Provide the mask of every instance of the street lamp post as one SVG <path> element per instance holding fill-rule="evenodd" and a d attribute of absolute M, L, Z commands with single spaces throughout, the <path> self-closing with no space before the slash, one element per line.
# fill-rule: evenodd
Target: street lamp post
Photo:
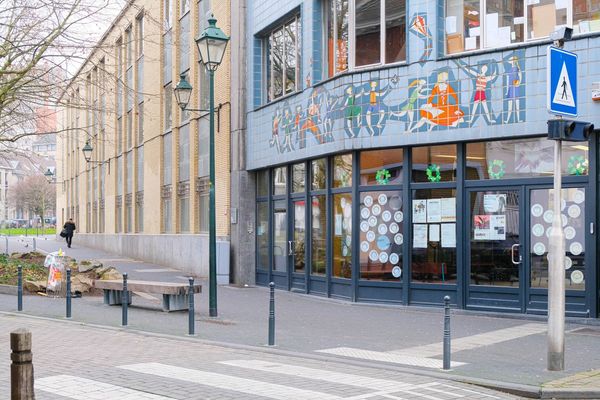
<path fill-rule="evenodd" d="M 214 136 L 215 126 L 214 74 L 222 61 L 229 38 L 216 24 L 217 21 L 211 13 L 208 19 L 209 25 L 195 40 L 200 56 L 200 61 L 205 67 L 209 75 L 209 110 L 187 108 L 191 95 L 192 87 L 186 79 L 184 74 L 180 75 L 180 80 L 173 91 L 180 109 L 189 111 L 207 111 L 209 115 L 210 126 L 209 137 L 209 219 L 209 315 L 217 318 L 217 279 L 216 256 L 216 217 L 215 194 L 215 140 Z"/>

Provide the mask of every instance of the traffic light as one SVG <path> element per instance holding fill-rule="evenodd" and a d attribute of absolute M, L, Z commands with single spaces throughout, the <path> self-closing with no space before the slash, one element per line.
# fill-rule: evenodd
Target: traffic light
<path fill-rule="evenodd" d="M 552 120 L 548 120 L 548 139 L 555 140 L 561 140 L 578 142 L 587 141 L 589 137 L 594 130 L 594 124 L 586 122 L 562 119 L 554 119 Z"/>

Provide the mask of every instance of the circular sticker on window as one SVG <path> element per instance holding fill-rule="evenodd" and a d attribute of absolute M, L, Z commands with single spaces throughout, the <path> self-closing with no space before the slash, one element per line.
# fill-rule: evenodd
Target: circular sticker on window
<path fill-rule="evenodd" d="M 535 254 L 540 256 L 544 254 L 546 251 L 546 247 L 543 243 L 539 242 L 533 246 L 533 250 Z"/>
<path fill-rule="evenodd" d="M 402 222 L 403 220 L 403 212 L 401 211 L 396 211 L 394 214 L 394 220 L 398 223 Z"/>
<path fill-rule="evenodd" d="M 543 214 L 543 218 L 546 223 L 552 223 L 553 217 L 553 211 L 551 210 L 546 210 Z"/>
<path fill-rule="evenodd" d="M 532 232 L 534 236 L 539 237 L 543 236 L 544 232 L 544 227 L 543 225 L 538 223 L 539 224 L 535 224 L 532 228 Z"/>
<path fill-rule="evenodd" d="M 549 238 L 552 233 L 552 227 L 550 227 L 546 229 L 546 237 L 548 237 Z"/>
<path fill-rule="evenodd" d="M 373 242 L 375 239 L 375 233 L 372 231 L 368 231 L 366 235 L 366 238 L 368 242 Z"/>
<path fill-rule="evenodd" d="M 360 228 L 362 232 L 367 232 L 369 229 L 369 223 L 366 221 L 362 221 L 360 224 Z"/>
<path fill-rule="evenodd" d="M 377 261 L 379 256 L 378 252 L 374 250 L 371 250 L 369 253 L 369 259 L 372 261 Z"/>
<path fill-rule="evenodd" d="M 368 219 L 370 215 L 370 210 L 367 208 L 362 208 L 361 211 L 361 217 L 364 219 Z"/>
<path fill-rule="evenodd" d="M 568 240 L 572 240 L 575 237 L 576 233 L 575 229 L 571 226 L 569 226 L 564 229 L 565 238 Z"/>
<path fill-rule="evenodd" d="M 581 254 L 583 250 L 583 246 L 578 242 L 572 242 L 569 248 L 570 253 L 571 253 L 576 256 L 580 255 Z"/>
<path fill-rule="evenodd" d="M 576 284 L 581 284 L 584 280 L 584 275 L 582 271 L 578 270 L 574 270 L 571 274 L 570 277 L 572 282 Z"/>
<path fill-rule="evenodd" d="M 390 211 L 387 210 L 382 213 L 382 218 L 384 222 L 389 222 L 391 220 L 392 216 Z"/>
<path fill-rule="evenodd" d="M 401 276 L 402 271 L 400 267 L 398 266 L 394 266 L 392 270 L 392 276 L 396 278 L 400 278 Z"/>
<path fill-rule="evenodd" d="M 377 225 L 377 218 L 374 216 L 370 216 L 368 220 L 368 223 L 370 227 L 373 227 Z"/>
<path fill-rule="evenodd" d="M 583 191 L 579 190 L 577 190 L 574 195 L 573 197 L 573 201 L 578 204 L 580 204 L 584 202 L 585 198 L 585 194 Z"/>
<path fill-rule="evenodd" d="M 396 233 L 394 237 L 394 241 L 397 245 L 401 245 L 403 242 L 403 235 L 400 233 Z"/>
<path fill-rule="evenodd" d="M 369 243 L 366 241 L 362 241 L 360 245 L 360 248 L 363 253 L 369 252 L 368 251 L 370 247 Z"/>
<path fill-rule="evenodd" d="M 535 217 L 539 217 L 542 215 L 543 211 L 543 207 L 539 204 L 534 204 L 531 208 L 531 214 Z"/>
<path fill-rule="evenodd" d="M 380 224 L 378 227 L 378 233 L 382 235 L 384 235 L 386 234 L 388 230 L 387 225 L 383 224 Z"/>
<path fill-rule="evenodd" d="M 394 195 L 390 197 L 389 202 L 389 207 L 393 210 L 400 210 L 402 205 L 402 200 L 399 195 Z"/>
<path fill-rule="evenodd" d="M 581 210 L 579 206 L 577 205 L 571 205 L 568 209 L 568 213 L 571 218 L 577 218 L 580 216 L 581 212 Z"/>
<path fill-rule="evenodd" d="M 380 215 L 381 211 L 381 206 L 377 204 L 375 204 L 372 208 L 372 213 L 375 217 L 376 216 Z"/>
<path fill-rule="evenodd" d="M 568 257 L 565 257 L 564 260 L 564 265 L 566 271 L 572 267 L 572 259 Z"/>
<path fill-rule="evenodd" d="M 390 240 L 387 236 L 383 236 L 383 235 L 378 237 L 376 243 L 378 248 L 383 251 L 387 250 L 390 246 L 391 244 Z"/>
<path fill-rule="evenodd" d="M 398 224 L 394 223 L 392 223 L 389 225 L 389 229 L 390 233 L 395 234 L 399 231 L 399 227 Z"/>
<path fill-rule="evenodd" d="M 387 195 L 382 193 L 378 196 L 378 200 L 379 204 L 383 205 L 387 204 L 388 200 Z"/>
<path fill-rule="evenodd" d="M 563 227 L 567 225 L 568 221 L 568 219 L 566 215 L 565 214 L 561 214 L 561 219 L 562 225 Z"/>
<path fill-rule="evenodd" d="M 397 264 L 399 260 L 399 255 L 396 253 L 392 253 L 391 255 L 390 253 L 389 259 L 390 263 L 395 264 Z"/>
<path fill-rule="evenodd" d="M 561 211 L 564 211 L 566 207 L 566 203 L 567 204 L 565 199 L 561 199 Z"/>
<path fill-rule="evenodd" d="M 363 201 L 366 207 L 371 207 L 373 203 L 373 199 L 370 195 L 366 195 Z"/>
<path fill-rule="evenodd" d="M 388 259 L 388 254 L 384 252 L 383 252 L 379 254 L 379 261 L 384 264 L 387 263 Z"/>

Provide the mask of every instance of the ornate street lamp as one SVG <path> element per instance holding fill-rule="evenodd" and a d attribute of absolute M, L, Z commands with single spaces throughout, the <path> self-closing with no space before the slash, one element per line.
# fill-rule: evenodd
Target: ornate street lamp
<path fill-rule="evenodd" d="M 216 226 L 215 185 L 215 142 L 214 138 L 215 126 L 214 81 L 214 74 L 223 59 L 229 38 L 216 24 L 217 21 L 212 13 L 208 19 L 209 25 L 195 40 L 200 56 L 200 61 L 205 67 L 209 75 L 209 110 L 187 108 L 191 95 L 192 87 L 186 79 L 185 73 L 180 75 L 180 80 L 173 91 L 179 107 L 183 110 L 192 111 L 203 111 L 208 112 L 210 121 L 209 152 L 210 185 L 209 190 L 209 303 L 209 315 L 217 318 L 217 280 L 216 257 Z"/>
<path fill-rule="evenodd" d="M 51 183 L 56 183 L 54 180 L 54 175 L 52 171 L 51 171 L 49 167 L 46 172 L 44 174 L 45 178 L 47 179 L 48 183 L 53 184 Z"/>
<path fill-rule="evenodd" d="M 96 165 L 108 164 L 108 170 L 110 174 L 110 164 L 109 160 L 103 161 L 99 161 L 91 160 L 92 153 L 94 149 L 93 148 L 90 143 L 88 139 L 82 149 L 82 151 L 85 159 L 88 164 L 98 164 Z"/>

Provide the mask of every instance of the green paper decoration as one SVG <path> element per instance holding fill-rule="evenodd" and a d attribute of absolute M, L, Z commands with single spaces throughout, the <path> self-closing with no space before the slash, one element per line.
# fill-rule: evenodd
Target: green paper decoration
<path fill-rule="evenodd" d="M 441 167 L 436 164 L 431 164 L 426 168 L 426 173 L 427 177 L 430 182 L 437 182 L 441 181 L 441 173 L 440 168 Z"/>
<path fill-rule="evenodd" d="M 505 173 L 505 162 L 502 160 L 496 159 L 489 163 L 488 169 L 488 173 L 491 179 L 500 179 L 504 177 Z"/>
<path fill-rule="evenodd" d="M 388 184 L 391 177 L 391 176 L 390 172 L 386 169 L 381 169 L 376 172 L 376 174 L 375 178 L 378 184 L 380 184 L 384 185 Z"/>
<path fill-rule="evenodd" d="M 567 170 L 570 175 L 575 175 L 579 176 L 585 174 L 588 168 L 588 160 L 584 156 L 580 155 L 575 155 L 570 157 L 568 161 Z"/>

